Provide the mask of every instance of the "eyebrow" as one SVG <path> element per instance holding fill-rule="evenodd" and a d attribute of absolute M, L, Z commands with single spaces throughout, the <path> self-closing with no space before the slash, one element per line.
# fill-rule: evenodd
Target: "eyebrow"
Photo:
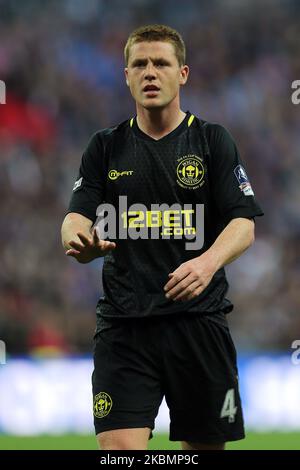
<path fill-rule="evenodd" d="M 150 59 L 154 64 L 161 63 L 165 65 L 171 65 L 170 61 L 167 60 L 167 59 L 160 57 L 162 58 L 157 57 L 159 58 L 150 58 Z M 148 63 L 148 59 L 144 58 L 136 58 L 131 65 L 133 67 L 137 65 L 144 65 Z"/>

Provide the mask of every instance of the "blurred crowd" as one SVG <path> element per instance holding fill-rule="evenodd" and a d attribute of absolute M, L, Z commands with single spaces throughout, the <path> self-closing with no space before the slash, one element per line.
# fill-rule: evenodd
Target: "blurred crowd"
<path fill-rule="evenodd" d="M 60 239 L 60 228 L 68 203 L 83 151 L 90 136 L 98 129 L 112 126 L 134 115 L 135 108 L 123 78 L 123 48 L 129 34 L 135 27 L 150 23 L 164 23 L 179 29 L 187 45 L 187 61 L 191 69 L 189 81 L 182 94 L 182 108 L 206 120 L 218 122 L 228 128 L 236 141 L 265 216 L 256 222 L 257 239 L 254 246 L 227 269 L 231 286 L 228 296 L 235 304 L 235 310 L 228 318 L 239 349 L 288 351 L 293 340 L 300 337 L 300 265 L 299 246 L 300 224 L 299 210 L 300 204 L 300 106 L 293 105 L 291 83 L 300 77 L 299 45 L 300 39 L 299 24 L 300 4 L 295 0 L 229 1 L 126 0 L 50 0 L 0 1 L 0 79 L 6 83 L 6 105 L 0 105 L 0 243 L 1 256 L 0 338 L 6 342 L 8 354 L 75 354 L 90 353 L 95 321 L 95 305 L 102 292 L 100 260 L 82 266 L 65 256 Z"/>

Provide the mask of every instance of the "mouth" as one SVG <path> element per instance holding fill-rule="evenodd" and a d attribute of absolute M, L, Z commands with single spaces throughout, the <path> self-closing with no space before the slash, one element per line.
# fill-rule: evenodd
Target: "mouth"
<path fill-rule="evenodd" d="M 143 88 L 143 92 L 148 96 L 156 96 L 160 90 L 157 86 L 148 84 Z"/>

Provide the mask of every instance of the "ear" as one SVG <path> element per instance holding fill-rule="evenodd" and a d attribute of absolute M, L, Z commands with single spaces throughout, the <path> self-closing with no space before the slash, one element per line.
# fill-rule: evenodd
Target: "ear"
<path fill-rule="evenodd" d="M 187 81 L 189 73 L 189 67 L 186 65 L 185 65 L 181 67 L 180 72 L 180 85 L 184 85 Z"/>
<path fill-rule="evenodd" d="M 124 70 L 126 81 L 127 86 L 129 86 L 128 73 L 128 69 L 127 66 Z"/>

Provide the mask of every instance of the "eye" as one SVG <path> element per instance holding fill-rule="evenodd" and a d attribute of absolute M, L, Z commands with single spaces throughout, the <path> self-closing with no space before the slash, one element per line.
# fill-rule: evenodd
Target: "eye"
<path fill-rule="evenodd" d="M 137 62 L 132 66 L 135 68 L 143 68 L 145 65 L 145 63 L 141 62 Z"/>
<path fill-rule="evenodd" d="M 159 69 L 169 67 L 171 66 L 170 62 L 164 60 L 161 60 L 157 61 L 155 65 L 157 66 L 155 67 L 161 68 Z"/>

